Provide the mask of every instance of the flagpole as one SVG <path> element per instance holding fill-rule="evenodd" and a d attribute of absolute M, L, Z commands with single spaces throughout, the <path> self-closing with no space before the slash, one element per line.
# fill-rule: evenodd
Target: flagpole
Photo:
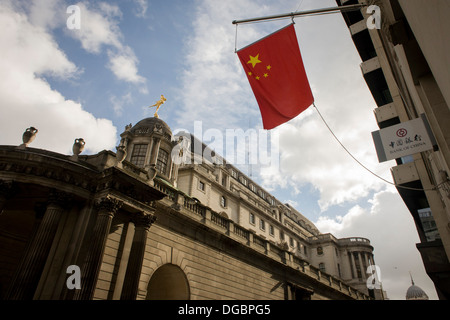
<path fill-rule="evenodd" d="M 319 9 L 304 11 L 300 11 L 282 14 L 268 16 L 255 18 L 246 19 L 240 20 L 236 20 L 232 21 L 232 24 L 236 24 L 253 22 L 260 21 L 277 19 L 290 17 L 293 18 L 299 16 L 316 14 L 325 13 L 339 12 L 352 11 L 358 10 L 365 6 L 365 4 L 356 4 L 352 5 L 346 5 L 342 6 Z"/>

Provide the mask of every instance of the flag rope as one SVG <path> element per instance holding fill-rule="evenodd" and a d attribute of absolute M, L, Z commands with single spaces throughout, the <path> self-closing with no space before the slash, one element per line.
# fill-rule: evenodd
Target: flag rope
<path fill-rule="evenodd" d="M 425 189 L 408 187 L 396 184 L 378 175 L 368 168 L 357 159 L 344 145 L 335 134 L 324 118 L 315 104 L 314 102 L 313 105 L 322 120 L 328 129 L 335 139 L 348 154 L 362 167 L 376 177 L 382 180 L 387 183 L 399 188 L 410 190 L 419 191 L 434 191 L 438 189 L 444 184 L 448 182 L 449 181 L 445 181 L 430 189 Z"/>

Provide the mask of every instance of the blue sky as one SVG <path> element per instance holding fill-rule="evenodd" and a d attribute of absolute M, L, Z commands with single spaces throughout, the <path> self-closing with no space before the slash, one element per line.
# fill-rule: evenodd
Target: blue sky
<path fill-rule="evenodd" d="M 74 138 L 82 137 L 87 141 L 85 153 L 94 153 L 106 149 L 115 151 L 121 133 L 126 125 L 153 115 L 154 109 L 149 108 L 163 93 L 168 100 L 159 111 L 160 117 L 175 131 L 182 128 L 193 132 L 195 121 L 201 121 L 203 132 L 213 129 L 223 133 L 228 129 L 260 130 L 262 126 L 259 110 L 235 51 L 236 45 L 240 48 L 288 24 L 290 20 L 240 25 L 232 25 L 232 20 L 336 6 L 334 0 L 228 0 L 157 1 L 143 0 L 90 1 L 48 0 L 22 1 L 0 0 L 0 71 L 3 76 L 0 82 L 1 135 L 0 144 L 20 145 L 22 132 L 31 125 L 40 130 L 32 146 L 70 154 Z M 426 274 L 415 243 L 419 241 L 413 222 L 401 199 L 392 187 L 361 168 L 335 141 L 312 107 L 296 118 L 273 130 L 272 141 L 280 147 L 280 166 L 252 166 L 252 178 L 280 200 L 292 204 L 323 232 L 330 232 L 339 237 L 359 236 L 369 238 L 375 248 L 375 261 L 381 266 L 383 286 L 391 299 L 403 299 L 410 282 L 409 270 L 417 283 L 433 298 L 437 298 L 433 286 Z M 341 14 L 295 18 L 295 26 L 305 66 L 317 106 L 335 133 L 356 158 L 382 177 L 392 181 L 389 170 L 395 163 L 378 163 L 370 133 L 378 128 L 372 111 L 376 106 L 364 81 L 359 66 L 361 62 Z M 68 30 L 66 22 L 71 15 L 66 13 L 68 5 L 78 5 L 81 17 L 80 29 Z M 239 166 L 242 171 L 249 173 L 248 166 Z"/>

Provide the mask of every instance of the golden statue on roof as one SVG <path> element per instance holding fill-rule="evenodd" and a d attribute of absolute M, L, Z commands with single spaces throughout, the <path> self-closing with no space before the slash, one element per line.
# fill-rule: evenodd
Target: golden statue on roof
<path fill-rule="evenodd" d="M 156 107 L 156 112 L 154 113 L 154 117 L 159 118 L 158 114 L 157 113 L 162 104 L 164 104 L 166 100 L 167 99 L 163 96 L 165 95 L 161 95 L 160 101 L 159 99 L 154 105 L 149 106 L 150 108 L 152 107 Z"/>

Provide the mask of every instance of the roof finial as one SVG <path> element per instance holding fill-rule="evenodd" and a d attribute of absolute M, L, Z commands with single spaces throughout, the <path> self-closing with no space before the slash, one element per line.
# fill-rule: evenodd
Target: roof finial
<path fill-rule="evenodd" d="M 415 285 L 413 279 L 411 272 L 410 270 L 409 272 L 411 279 L 412 285 Z"/>

